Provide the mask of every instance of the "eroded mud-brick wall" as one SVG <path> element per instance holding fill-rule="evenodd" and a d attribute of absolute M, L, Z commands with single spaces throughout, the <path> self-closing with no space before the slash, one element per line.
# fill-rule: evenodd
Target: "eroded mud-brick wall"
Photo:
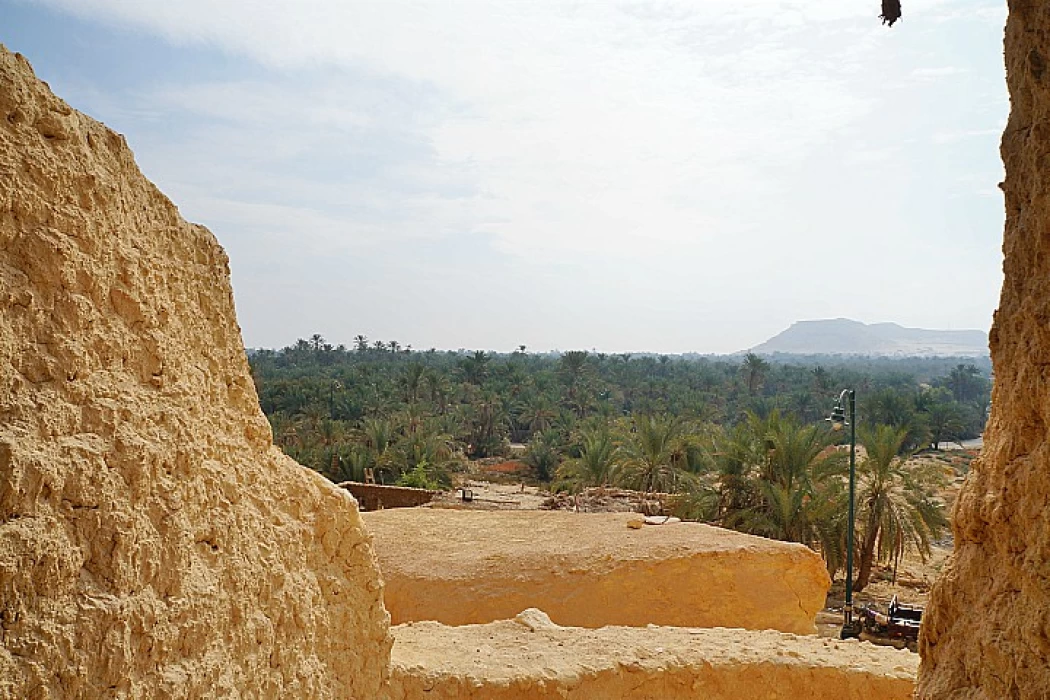
<path fill-rule="evenodd" d="M 283 456 L 272 444 L 269 426 L 259 408 L 236 322 L 226 256 L 209 231 L 183 221 L 174 205 L 140 173 L 123 138 L 57 99 L 23 59 L 0 48 L 0 697 L 375 697 L 386 675 L 391 641 L 373 552 L 351 496 Z"/>
<path fill-rule="evenodd" d="M 1004 188 L 1007 219 L 1004 238 L 1005 280 L 990 339 L 995 375 L 992 410 L 981 457 L 973 467 L 954 510 L 955 554 L 933 591 L 920 644 L 923 659 L 917 697 L 996 700 L 1050 698 L 1050 3 L 1045 0 L 1010 0 L 1006 36 L 1006 65 L 1012 108 L 1001 146 L 1006 172 Z"/>

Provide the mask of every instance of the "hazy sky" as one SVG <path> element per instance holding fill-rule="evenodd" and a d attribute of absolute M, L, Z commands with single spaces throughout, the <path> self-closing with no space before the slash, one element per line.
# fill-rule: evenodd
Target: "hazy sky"
<path fill-rule="evenodd" d="M 988 328 L 1001 284 L 1002 209 L 998 141 L 1008 110 L 1002 63 L 1003 0 L 904 0 L 905 19 L 891 30 L 878 24 L 879 0 L 700 0 L 632 1 L 450 0 L 434 2 L 319 0 L 0 0 L 0 42 L 25 54 L 60 97 L 126 135 L 144 172 L 175 201 L 186 218 L 209 226 L 230 254 L 240 323 L 247 346 L 281 347 L 316 332 L 347 345 L 356 333 L 422 348 L 552 349 L 596 348 L 603 351 L 730 352 L 752 347 L 799 319 L 842 317 L 932 328 Z"/>

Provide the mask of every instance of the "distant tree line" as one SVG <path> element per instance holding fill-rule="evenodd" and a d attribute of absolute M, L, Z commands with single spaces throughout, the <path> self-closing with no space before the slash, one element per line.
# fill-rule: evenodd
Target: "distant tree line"
<path fill-rule="evenodd" d="M 771 360 L 751 354 L 740 357 L 680 357 L 571 351 L 558 354 L 533 354 L 523 346 L 510 353 L 425 350 L 356 336 L 353 348 L 332 345 L 316 334 L 281 350 L 252 350 L 250 362 L 262 406 L 273 427 L 275 442 L 293 458 L 335 480 L 361 480 L 370 469 L 380 481 L 433 488 L 450 486 L 452 474 L 469 459 L 509 455 L 512 442 L 525 445 L 524 458 L 537 480 L 568 491 L 603 484 L 670 494 L 682 515 L 773 538 L 803 542 L 822 552 L 832 572 L 838 571 L 845 554 L 845 462 L 840 439 L 824 420 L 842 387 L 857 389 L 859 437 L 863 446 L 858 501 L 858 587 L 865 585 L 875 562 L 896 560 L 907 546 L 925 552 L 947 523 L 936 493 L 944 474 L 903 465 L 911 453 L 978 436 L 983 428 L 992 385 L 986 358 L 963 361 L 938 358 L 811 358 L 798 362 Z"/>

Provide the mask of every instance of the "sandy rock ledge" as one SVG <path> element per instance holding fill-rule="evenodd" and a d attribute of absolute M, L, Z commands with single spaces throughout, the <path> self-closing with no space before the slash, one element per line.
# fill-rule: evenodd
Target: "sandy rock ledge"
<path fill-rule="evenodd" d="M 814 632 L 814 616 L 823 606 L 830 579 L 820 557 L 802 545 L 778 542 L 693 523 L 627 528 L 627 521 L 638 516 L 626 513 L 585 514 L 537 511 L 494 512 L 435 509 L 392 509 L 362 515 L 374 536 L 377 555 L 386 584 L 385 601 L 394 623 L 428 619 L 455 626 L 509 619 L 530 606 L 544 610 L 558 624 L 595 628 L 607 625 L 709 627 L 718 626 L 776 630 L 806 634 Z"/>
<path fill-rule="evenodd" d="M 548 698 L 580 700 L 694 698 L 709 700 L 909 700 L 912 694 L 918 659 L 914 653 L 855 641 L 844 642 L 775 632 L 732 629 L 690 629 L 659 627 L 586 629 L 555 626 L 541 611 L 528 610 L 513 620 L 451 628 L 434 622 L 409 623 L 394 628 L 391 681 L 387 700 L 526 700 Z"/>

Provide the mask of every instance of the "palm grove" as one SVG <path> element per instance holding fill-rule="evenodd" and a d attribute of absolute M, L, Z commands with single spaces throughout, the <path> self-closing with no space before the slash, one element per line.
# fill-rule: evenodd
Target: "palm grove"
<path fill-rule="evenodd" d="M 356 337 L 354 348 L 334 347 L 318 335 L 278 351 L 260 350 L 249 354 L 261 404 L 273 427 L 275 440 L 291 457 L 336 481 L 361 480 L 370 468 L 382 482 L 430 488 L 446 488 L 471 459 L 506 456 L 515 442 L 526 445 L 524 460 L 537 480 L 559 490 L 575 491 L 592 486 L 613 486 L 663 494 L 680 515 L 763 536 L 805 543 L 822 553 L 833 575 L 845 561 L 847 459 L 840 438 L 823 420 L 839 389 L 847 385 L 858 390 L 858 421 L 857 590 L 868 584 L 876 562 L 895 562 L 908 546 L 925 555 L 947 525 L 944 507 L 936 495 L 945 478 L 944 470 L 906 458 L 915 452 L 979 435 L 991 393 L 986 359 L 965 362 L 943 359 L 796 359 L 774 362 L 749 353 L 741 359 L 592 353 L 532 354 L 523 346 L 511 353 L 414 351 L 399 344 Z"/>

